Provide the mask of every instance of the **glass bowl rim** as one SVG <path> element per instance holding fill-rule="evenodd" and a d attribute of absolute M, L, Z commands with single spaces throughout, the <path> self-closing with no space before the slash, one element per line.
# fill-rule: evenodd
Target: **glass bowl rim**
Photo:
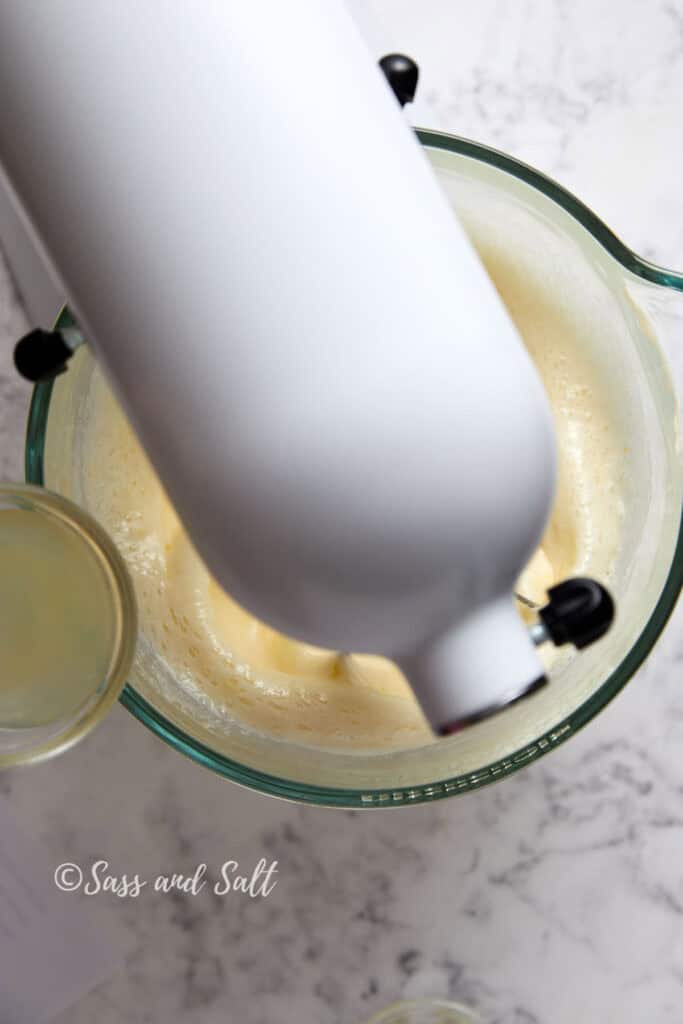
<path fill-rule="evenodd" d="M 399 999 L 379 1011 L 368 1020 L 365 1024 L 390 1024 L 392 1018 L 400 1012 L 407 1012 L 425 1010 L 447 1010 L 460 1016 L 463 1024 L 486 1024 L 475 1010 L 462 1004 L 443 998 L 420 997 L 412 999 Z"/>
<path fill-rule="evenodd" d="M 510 775 L 554 749 L 594 718 L 621 690 L 648 656 L 673 610 L 683 584 L 683 522 L 682 518 L 668 575 L 656 605 L 642 631 L 622 661 L 601 686 L 574 711 L 537 739 L 502 759 L 476 770 L 431 783 L 396 788 L 360 789 L 319 786 L 266 774 L 223 756 L 184 732 L 150 704 L 127 682 L 119 699 L 128 710 L 155 734 L 186 756 L 234 782 L 268 795 L 315 805 L 358 809 L 417 804 L 475 790 Z M 505 153 L 461 137 L 417 128 L 415 133 L 422 145 L 468 157 L 502 170 L 542 193 L 562 208 L 589 232 L 602 247 L 628 272 L 648 282 L 683 292 L 683 275 L 648 262 L 634 253 L 585 204 L 551 178 Z M 45 445 L 52 381 L 37 383 L 32 395 L 28 417 L 25 456 L 26 481 L 43 487 Z M 73 322 L 66 306 L 59 315 L 57 326 L 64 326 Z"/>

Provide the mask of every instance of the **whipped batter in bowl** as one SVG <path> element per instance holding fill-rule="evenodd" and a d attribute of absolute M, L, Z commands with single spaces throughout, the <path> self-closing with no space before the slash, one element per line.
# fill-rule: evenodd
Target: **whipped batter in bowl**
<path fill-rule="evenodd" d="M 304 743 L 348 749 L 385 749 L 392 746 L 413 746 L 430 741 L 431 735 L 405 679 L 393 665 L 382 658 L 358 655 L 344 656 L 290 640 L 249 615 L 211 578 L 178 520 L 132 430 L 98 370 L 94 370 L 90 393 L 89 429 L 84 451 L 84 495 L 88 506 L 109 531 L 133 574 L 143 633 L 170 667 L 180 686 L 210 702 L 217 715 L 272 736 Z"/>
<path fill-rule="evenodd" d="M 191 544 L 140 445 L 99 370 L 95 368 L 90 386 L 88 432 L 84 444 L 83 482 L 86 505 L 105 526 L 125 558 L 135 582 L 143 633 L 172 669 L 180 685 L 202 694 L 222 715 L 271 736 L 327 748 L 371 751 L 422 745 L 433 739 L 411 690 L 398 668 L 380 656 L 344 655 L 295 642 L 269 628 L 242 609 L 213 581 Z M 497 239 L 488 239 L 472 236 L 542 375 L 553 405 L 560 457 L 558 497 L 546 537 L 519 580 L 519 590 L 536 603 L 545 603 L 547 588 L 565 577 L 589 572 L 608 583 L 616 560 L 623 509 L 622 456 L 626 440 L 612 401 L 612 386 L 583 350 L 580 323 L 565 308 L 564 297 L 547 289 L 544 265 L 511 265 Z"/>
<path fill-rule="evenodd" d="M 589 231 L 551 199 L 515 176 L 485 162 L 435 145 L 429 157 L 512 316 L 543 378 L 554 412 L 560 458 L 558 495 L 546 535 L 519 579 L 518 591 L 543 604 L 548 586 L 569 575 L 590 574 L 609 585 L 617 598 L 617 620 L 608 637 L 578 657 L 566 650 L 545 652 L 552 682 L 545 690 L 494 718 L 447 740 L 434 741 L 404 676 L 392 663 L 380 658 L 323 651 L 288 640 L 251 617 L 213 582 L 195 553 L 117 403 L 89 354 L 83 350 L 52 395 L 45 459 L 46 484 L 79 500 L 107 528 L 125 557 L 136 587 L 142 631 L 128 706 L 183 750 L 237 779 L 270 791 L 320 802 L 370 804 L 448 795 L 500 776 L 568 735 L 567 720 L 605 684 L 630 650 L 660 594 L 676 543 L 682 480 L 672 470 L 676 457 L 675 406 L 638 287 Z"/>

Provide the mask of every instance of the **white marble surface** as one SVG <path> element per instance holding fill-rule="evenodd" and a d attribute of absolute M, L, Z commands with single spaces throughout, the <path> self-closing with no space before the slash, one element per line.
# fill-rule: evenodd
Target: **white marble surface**
<path fill-rule="evenodd" d="M 190 871 L 200 860 L 216 866 L 232 856 L 248 867 L 262 856 L 280 861 L 279 883 L 266 901 L 146 894 L 134 901 L 107 896 L 104 902 L 131 938 L 127 970 L 105 983 L 60 1018 L 61 1024 L 223 1024 L 356 1024 L 399 995 L 449 995 L 477 1007 L 491 1024 L 673 1024 L 683 1019 L 683 616 L 680 608 L 649 662 L 603 716 L 567 745 L 515 777 L 472 796 L 390 813 L 353 813 L 295 807 L 242 791 L 173 753 L 120 708 L 77 750 L 48 766 L 0 775 L 0 789 L 55 863 L 106 858 L 116 873 Z M 442 0 L 375 0 L 370 5 L 386 47 L 411 51 L 421 63 L 423 99 L 442 127 L 489 142 L 543 168 L 582 196 L 635 250 L 683 269 L 683 192 L 679 186 L 683 144 L 683 2 L 647 0 L 481 0 L 469 6 Z M 0 269 L 0 477 L 19 478 L 27 392 L 9 369 L 10 342 L 23 328 L 23 313 Z"/>

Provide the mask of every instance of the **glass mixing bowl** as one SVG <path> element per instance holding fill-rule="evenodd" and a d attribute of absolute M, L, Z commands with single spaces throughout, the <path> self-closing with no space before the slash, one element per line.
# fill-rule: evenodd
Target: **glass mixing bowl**
<path fill-rule="evenodd" d="M 419 137 L 441 183 L 468 231 L 493 239 L 517 272 L 524 274 L 525 259 L 542 260 L 549 290 L 563 301 L 566 314 L 598 342 L 590 354 L 596 373 L 618 382 L 620 399 L 616 412 L 630 440 L 623 457 L 624 513 L 620 549 L 611 583 L 619 614 L 606 639 L 565 662 L 551 674 L 551 685 L 522 703 L 457 735 L 415 749 L 369 754 L 328 752 L 262 736 L 216 719 L 203 702 L 182 691 L 162 658 L 141 634 L 134 668 L 120 700 L 136 717 L 176 749 L 232 780 L 273 795 L 316 804 L 356 807 L 396 806 L 437 799 L 472 790 L 515 772 L 564 742 L 601 710 L 634 674 L 659 636 L 680 592 L 683 567 L 681 525 L 683 478 L 679 446 L 677 397 L 660 345 L 683 344 L 683 276 L 654 266 L 635 255 L 582 203 L 547 177 L 501 153 L 456 137 L 421 131 Z M 89 383 L 94 363 L 86 346 L 72 360 L 68 373 L 36 387 L 30 409 L 26 456 L 26 477 L 83 504 L 81 445 L 87 431 Z"/>

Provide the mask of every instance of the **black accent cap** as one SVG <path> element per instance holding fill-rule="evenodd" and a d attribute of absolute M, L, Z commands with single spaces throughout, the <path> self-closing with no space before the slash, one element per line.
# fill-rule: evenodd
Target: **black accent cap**
<path fill-rule="evenodd" d="M 591 578 L 569 578 L 548 591 L 549 603 L 538 612 L 539 616 L 555 646 L 571 643 L 578 649 L 586 647 L 602 637 L 611 626 L 614 616 L 614 602 L 605 587 Z"/>
<path fill-rule="evenodd" d="M 394 53 L 384 56 L 378 63 L 401 107 L 407 103 L 412 102 L 415 96 L 419 77 L 419 69 L 416 63 L 408 56 L 401 54 Z"/>
<path fill-rule="evenodd" d="M 53 378 L 66 369 L 66 364 L 73 353 L 72 349 L 67 345 L 58 331 L 50 332 L 37 328 L 20 339 L 14 347 L 14 363 L 20 375 L 33 383 Z"/>

